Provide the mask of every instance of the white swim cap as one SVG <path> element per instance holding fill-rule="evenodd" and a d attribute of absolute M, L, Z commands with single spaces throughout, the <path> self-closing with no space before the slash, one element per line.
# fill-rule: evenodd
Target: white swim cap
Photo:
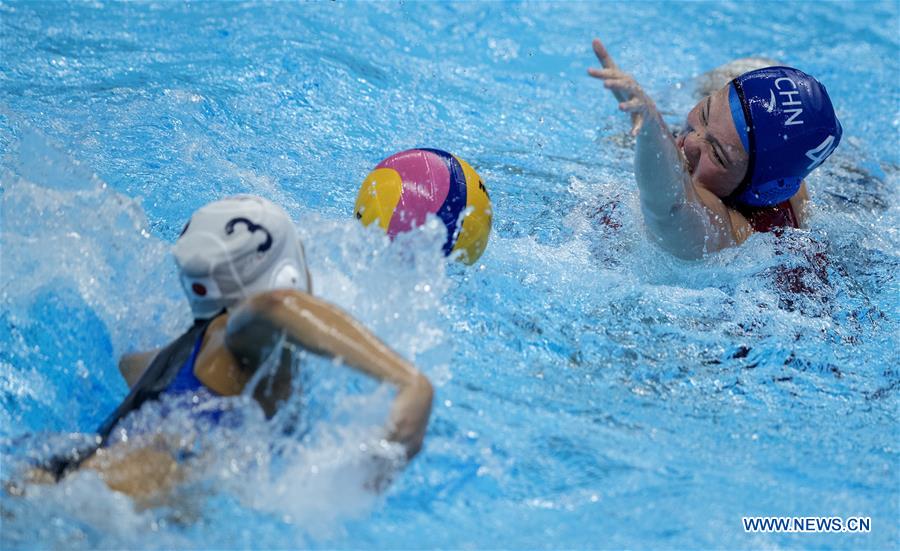
<path fill-rule="evenodd" d="M 173 248 L 175 259 L 180 271 L 181 280 L 195 318 L 207 319 L 242 300 L 260 292 L 281 288 L 292 288 L 311 293 L 311 280 L 307 267 L 302 243 L 289 216 L 282 208 L 263 198 L 247 195 L 239 195 L 213 202 L 202 207 L 194 213 Z"/>

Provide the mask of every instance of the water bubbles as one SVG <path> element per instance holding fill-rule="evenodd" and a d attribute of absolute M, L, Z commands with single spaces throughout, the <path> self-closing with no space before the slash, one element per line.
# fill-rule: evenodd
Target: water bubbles
<path fill-rule="evenodd" d="M 9 106 L 0 119 L 4 203 L 2 312 L 0 389 L 10 399 L 0 418 L 6 430 L 87 429 L 127 392 L 115 369 L 120 352 L 158 347 L 191 321 L 166 250 L 193 207 L 237 191 L 261 193 L 287 205 L 307 243 L 316 294 L 348 311 L 431 377 L 438 393 L 424 452 L 395 479 L 386 499 L 366 489 L 376 462 L 394 460 L 382 433 L 392 391 L 354 377 L 340 362 L 303 359 L 307 380 L 290 406 L 303 414 L 269 425 L 248 405 L 239 431 L 218 427 L 199 434 L 188 417 L 170 419 L 180 445 L 209 452 L 178 498 L 194 499 L 195 519 L 172 520 L 166 507 L 140 512 L 97 479 L 82 478 L 11 504 L 16 518 L 4 521 L 3 542 L 10 546 L 155 548 L 228 547 L 420 547 L 423 532 L 433 547 L 526 547 L 546 537 L 561 547 L 590 547 L 602 539 L 611 547 L 748 547 L 739 531 L 715 531 L 750 508 L 823 502 L 874 511 L 892 527 L 884 481 L 890 471 L 896 385 L 889 352 L 895 338 L 896 213 L 893 120 L 845 138 L 845 166 L 809 181 L 816 208 L 810 231 L 752 236 L 743 246 L 684 263 L 660 251 L 647 237 L 634 185 L 632 140 L 621 115 L 607 125 L 616 102 L 595 103 L 595 83 L 559 79 L 586 64 L 585 24 L 635 31 L 634 21 L 670 20 L 672 37 L 705 6 L 637 7 L 626 14 L 574 3 L 518 6 L 421 5 L 422 13 L 393 13 L 389 5 L 275 5 L 222 4 L 223 18 L 188 5 L 174 11 L 130 4 L 105 5 L 101 20 L 41 5 L 5 7 L 12 34 Z M 495 233 L 482 262 L 463 271 L 445 265 L 437 223 L 393 243 L 345 220 L 360 171 L 388 150 L 432 144 L 438 128 L 449 147 L 484 169 L 496 196 Z M 704 45 L 686 37 L 624 49 L 618 61 L 646 74 L 647 90 L 675 88 L 671 103 L 691 103 L 684 78 L 721 53 L 722 40 L 751 44 L 768 32 L 765 25 L 733 26 Z M 887 88 L 896 63 L 888 56 L 867 56 L 852 69 L 866 79 L 832 79 L 849 121 L 876 120 L 892 96 L 862 93 Z M 833 7 L 810 4 L 798 9 L 815 23 L 773 44 L 774 55 L 812 34 L 859 36 L 832 19 Z M 38 34 L 41 25 L 55 29 L 59 55 L 19 48 L 20 28 Z M 114 29 L 148 8 L 160 24 Z M 30 123 L 63 141 L 59 149 L 23 130 Z M 241 29 L 241 41 L 221 41 L 225 19 Z M 430 23 L 447 30 L 459 22 L 450 42 L 432 37 Z M 160 28 L 168 33 L 165 49 L 147 54 L 140 45 L 158 43 Z M 874 547 L 895 541 L 896 530 L 872 534 Z M 877 34 L 887 32 L 864 14 L 852 20 Z M 866 48 L 890 53 L 891 37 Z M 81 47 L 98 49 L 88 60 L 73 56 Z M 140 440 L 140 433 L 127 430 L 118 441 Z M 658 530 L 641 530 L 651 516 Z"/>

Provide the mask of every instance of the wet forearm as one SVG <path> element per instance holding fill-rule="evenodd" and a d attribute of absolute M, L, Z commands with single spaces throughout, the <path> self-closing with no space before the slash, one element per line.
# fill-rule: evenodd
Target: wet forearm
<path fill-rule="evenodd" d="M 433 389 L 428 379 L 421 375 L 419 375 L 399 389 L 392 408 L 387 438 L 404 446 L 408 458 L 412 458 L 421 448 L 431 408 L 433 397 Z"/>
<path fill-rule="evenodd" d="M 409 363 L 389 348 L 357 321 L 339 309 L 309 295 L 287 291 L 275 291 L 252 298 L 248 304 L 237 309 L 229 321 L 230 332 L 243 333 L 242 327 L 255 328 L 268 332 L 284 331 L 288 339 L 316 354 L 341 358 L 344 363 L 380 380 L 394 384 L 399 389 L 392 408 L 388 431 L 388 439 L 400 443 L 406 448 L 408 457 L 412 457 L 419 450 L 430 413 L 433 390 L 429 381 Z"/>
<path fill-rule="evenodd" d="M 357 321 L 338 308 L 311 297 L 288 296 L 283 300 L 277 301 L 275 306 L 269 310 L 269 315 L 285 328 L 289 339 L 314 352 L 343 359 L 348 364 L 376 378 L 401 385 L 411 382 L 417 373 L 414 367 L 388 347 Z"/>
<path fill-rule="evenodd" d="M 289 296 L 273 309 L 272 314 L 287 322 L 288 336 L 302 345 L 325 354 L 342 358 L 346 363 L 376 378 L 388 381 L 397 386 L 398 391 L 391 410 L 387 438 L 404 446 L 408 458 L 414 457 L 421 447 L 431 408 L 433 390 L 429 381 L 411 365 L 390 349 L 354 319 L 339 309 L 310 297 Z"/>
<path fill-rule="evenodd" d="M 674 141 L 669 134 L 668 129 L 655 107 L 648 113 L 637 137 L 635 160 L 635 174 L 640 193 L 640 200 L 644 212 L 662 220 L 667 218 L 682 205 L 695 201 L 689 175 L 685 171 L 683 163 Z"/>

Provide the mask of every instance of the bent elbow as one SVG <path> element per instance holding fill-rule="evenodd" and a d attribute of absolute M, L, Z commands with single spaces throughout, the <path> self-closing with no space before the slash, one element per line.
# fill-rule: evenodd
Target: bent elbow
<path fill-rule="evenodd" d="M 425 375 L 418 373 L 413 383 L 418 393 L 421 397 L 421 401 L 426 405 L 426 422 L 430 414 L 432 406 L 434 394 L 434 389 L 430 381 Z"/>
<path fill-rule="evenodd" d="M 680 203 L 670 207 L 663 215 L 644 210 L 644 221 L 652 240 L 669 253 L 683 260 L 696 260 L 701 259 L 710 253 L 718 251 L 734 244 L 734 240 L 723 234 L 723 231 L 710 221 L 708 217 L 699 212 L 696 206 L 689 203 Z"/>
<path fill-rule="evenodd" d="M 706 253 L 705 249 L 701 247 L 697 247 L 690 243 L 685 242 L 672 236 L 671 233 L 660 233 L 652 228 L 649 228 L 649 235 L 652 241 L 667 253 L 682 260 L 691 261 L 701 259 Z"/>
<path fill-rule="evenodd" d="M 421 451 L 431 412 L 434 393 L 433 387 L 429 380 L 419 372 L 408 387 L 414 396 L 415 422 L 408 432 L 401 428 L 400 432 L 407 432 L 407 434 L 399 434 L 399 439 L 404 445 L 407 460 L 410 460 Z"/>

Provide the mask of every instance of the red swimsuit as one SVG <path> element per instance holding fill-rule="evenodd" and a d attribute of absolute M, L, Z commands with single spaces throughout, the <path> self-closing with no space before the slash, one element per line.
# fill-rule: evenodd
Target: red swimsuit
<path fill-rule="evenodd" d="M 759 208 L 739 207 L 738 210 L 748 221 L 755 231 L 760 232 L 768 232 L 780 229 L 786 227 L 799 228 L 799 222 L 789 200 L 770 207 Z"/>
<path fill-rule="evenodd" d="M 823 289 L 827 289 L 829 284 L 828 270 L 829 264 L 822 245 L 814 240 L 808 240 L 802 246 L 795 242 L 788 242 L 788 251 L 801 254 L 807 261 L 795 266 L 779 266 L 774 268 L 774 278 L 777 285 L 784 294 L 781 299 L 788 308 L 793 308 L 796 300 L 794 295 L 804 295 L 808 297 L 822 297 Z M 743 207 L 738 209 L 747 219 L 756 232 L 774 232 L 777 236 L 786 227 L 799 228 L 799 222 L 789 200 L 770 207 L 758 208 Z M 783 252 L 776 250 L 776 254 L 783 254 Z"/>

